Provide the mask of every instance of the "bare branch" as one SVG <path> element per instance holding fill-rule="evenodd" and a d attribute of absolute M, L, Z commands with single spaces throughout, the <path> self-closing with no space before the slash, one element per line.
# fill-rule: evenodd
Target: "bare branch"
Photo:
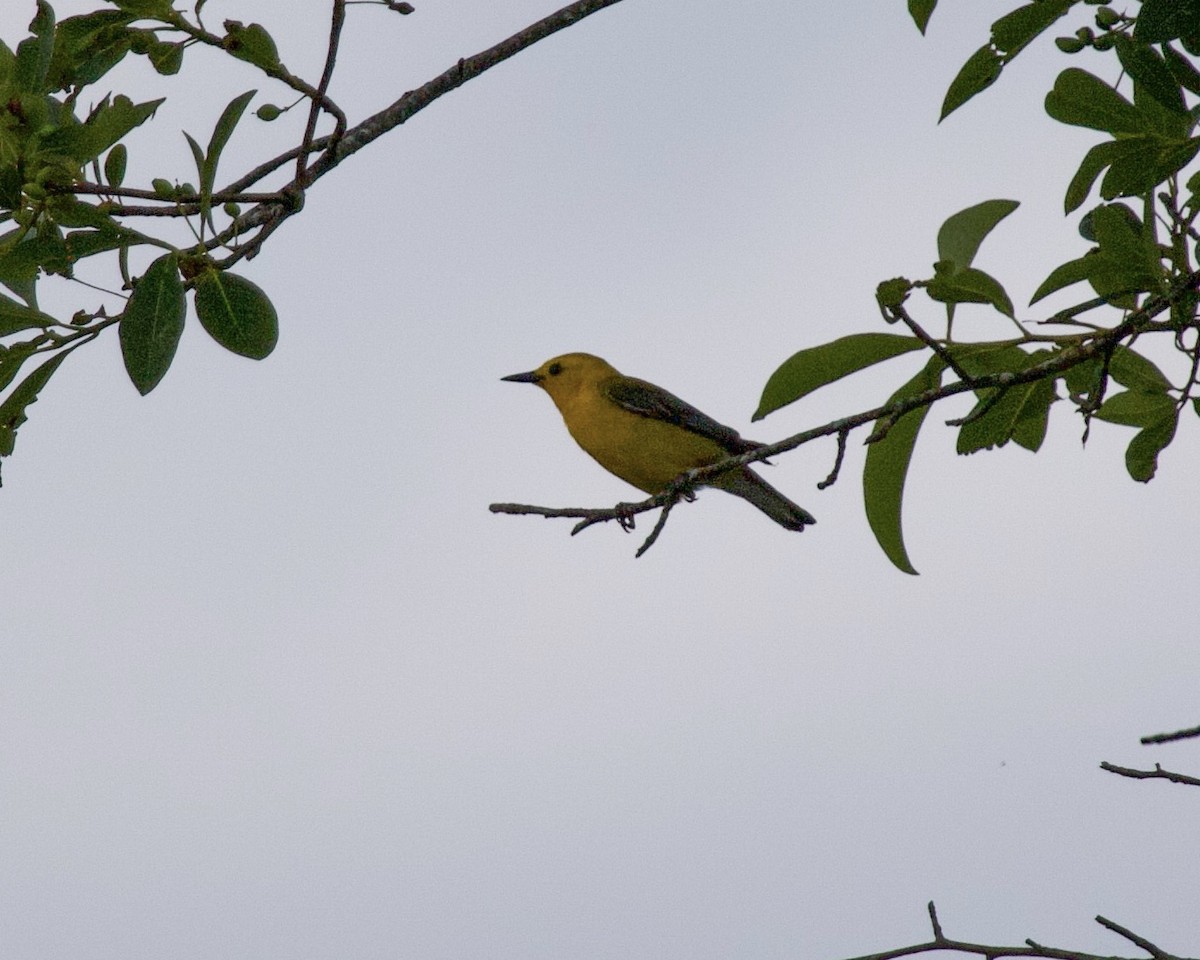
<path fill-rule="evenodd" d="M 1100 768 L 1119 775 L 1135 779 L 1163 779 L 1176 783 L 1195 786 L 1200 786 L 1200 778 L 1165 770 L 1158 763 L 1153 770 L 1142 770 L 1118 766 L 1107 762 L 1101 762 Z"/>
<path fill-rule="evenodd" d="M 990 960 L 1007 957 L 1041 958 L 1045 960 L 1125 960 L 1119 957 L 1097 955 L 1084 952 L 1046 946 L 1029 938 L 1023 946 L 1005 946 L 989 945 L 951 939 L 944 936 L 933 902 L 929 902 L 928 909 L 934 933 L 934 940 L 857 957 L 852 960 L 889 960 L 937 951 L 942 951 L 980 956 Z M 1095 920 L 1108 929 L 1130 941 L 1149 954 L 1153 960 L 1185 960 L 1163 950 L 1148 940 L 1098 915 Z"/>
<path fill-rule="evenodd" d="M 819 490 L 823 490 L 834 484 L 838 478 L 845 455 L 849 430 L 838 431 L 837 437 L 838 441 L 838 445 L 835 463 L 830 473 L 824 481 L 818 482 L 817 487 Z"/>
<path fill-rule="evenodd" d="M 1154 944 L 1124 927 L 1098 914 L 1094 919 L 1098 923 L 1128 940 L 1148 953 L 1157 960 L 1175 960 L 1172 956 Z"/>

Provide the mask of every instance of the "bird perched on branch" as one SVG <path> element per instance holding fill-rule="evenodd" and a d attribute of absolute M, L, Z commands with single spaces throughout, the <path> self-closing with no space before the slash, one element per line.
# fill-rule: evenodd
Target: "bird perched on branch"
<path fill-rule="evenodd" d="M 556 404 L 573 439 L 606 470 L 652 496 L 665 490 L 679 475 L 735 455 L 757 450 L 765 445 L 744 439 L 734 430 L 719 423 L 667 391 L 646 381 L 622 375 L 603 359 L 586 353 L 570 353 L 551 359 L 533 371 L 502 377 L 504 381 L 533 383 L 545 390 Z M 797 530 L 816 522 L 813 516 L 781 494 L 746 465 L 707 479 L 703 484 L 721 489 L 747 500 L 786 529 Z"/>

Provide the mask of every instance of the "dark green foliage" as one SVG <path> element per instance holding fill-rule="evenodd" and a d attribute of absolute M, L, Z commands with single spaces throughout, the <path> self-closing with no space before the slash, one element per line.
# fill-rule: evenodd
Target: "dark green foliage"
<path fill-rule="evenodd" d="M 197 275 L 195 289 L 195 305 L 197 316 L 205 330 L 219 343 L 230 351 L 252 359 L 263 359 L 273 351 L 278 338 L 278 320 L 275 310 L 264 292 L 252 282 L 233 273 L 206 270 Z"/>
<path fill-rule="evenodd" d="M 917 436 L 928 412 L 928 406 L 923 406 L 902 415 L 892 423 L 886 419 L 877 423 L 876 430 L 885 429 L 886 433 L 869 447 L 863 474 L 864 503 L 869 524 L 879 544 L 893 564 L 904 572 L 916 575 L 917 571 L 910 562 L 904 542 L 901 518 L 904 487 Z M 944 366 L 939 358 L 933 357 L 920 372 L 892 395 L 885 406 L 890 406 L 935 388 L 940 384 Z"/>
<path fill-rule="evenodd" d="M 120 319 L 119 334 L 122 355 L 128 375 L 139 392 L 144 395 L 154 389 L 170 367 L 184 326 L 186 305 L 183 286 L 179 273 L 179 262 L 176 254 L 167 254 L 154 261 L 137 283 Z"/>

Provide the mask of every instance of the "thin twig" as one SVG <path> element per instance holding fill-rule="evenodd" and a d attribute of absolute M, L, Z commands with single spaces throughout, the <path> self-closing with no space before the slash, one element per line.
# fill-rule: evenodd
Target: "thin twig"
<path fill-rule="evenodd" d="M 928 347 L 963 381 L 972 381 L 972 377 L 957 361 L 950 350 L 935 339 L 916 322 L 902 305 L 889 308 L 888 313 L 893 319 L 899 319 Z"/>
<path fill-rule="evenodd" d="M 818 482 L 817 487 L 819 490 L 823 490 L 833 485 L 837 480 L 845 455 L 849 430 L 843 430 L 838 432 L 837 437 L 838 446 L 835 463 L 830 473 L 825 480 Z"/>
<path fill-rule="evenodd" d="M 940 922 L 938 918 L 934 902 L 932 900 L 928 902 L 927 908 L 932 927 L 935 942 L 945 941 L 945 937 Z"/>
<path fill-rule="evenodd" d="M 1141 936 L 1134 933 L 1121 925 L 1098 914 L 1095 918 L 1096 922 L 1144 950 L 1157 960 L 1176 960 L 1173 956 Z"/>
<path fill-rule="evenodd" d="M 327 54 L 323 72 L 317 88 L 319 97 L 312 99 L 308 119 L 298 155 L 295 181 L 301 188 L 308 184 L 307 156 L 315 135 L 318 119 L 324 103 L 328 101 L 327 93 L 334 71 L 340 40 L 345 19 L 345 0 L 333 0 L 332 19 Z M 329 149 L 334 150 L 345 132 L 347 122 L 344 114 L 339 111 L 335 116 L 335 131 L 329 139 Z"/>

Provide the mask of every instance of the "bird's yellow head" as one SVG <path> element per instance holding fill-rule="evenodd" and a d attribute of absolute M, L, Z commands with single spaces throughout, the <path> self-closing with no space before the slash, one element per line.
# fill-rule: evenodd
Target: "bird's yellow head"
<path fill-rule="evenodd" d="M 618 371 L 601 358 L 585 353 L 570 353 L 550 359 L 535 370 L 502 377 L 503 381 L 533 383 L 543 388 L 560 408 L 582 392 L 593 388 L 608 377 L 619 376 Z"/>

